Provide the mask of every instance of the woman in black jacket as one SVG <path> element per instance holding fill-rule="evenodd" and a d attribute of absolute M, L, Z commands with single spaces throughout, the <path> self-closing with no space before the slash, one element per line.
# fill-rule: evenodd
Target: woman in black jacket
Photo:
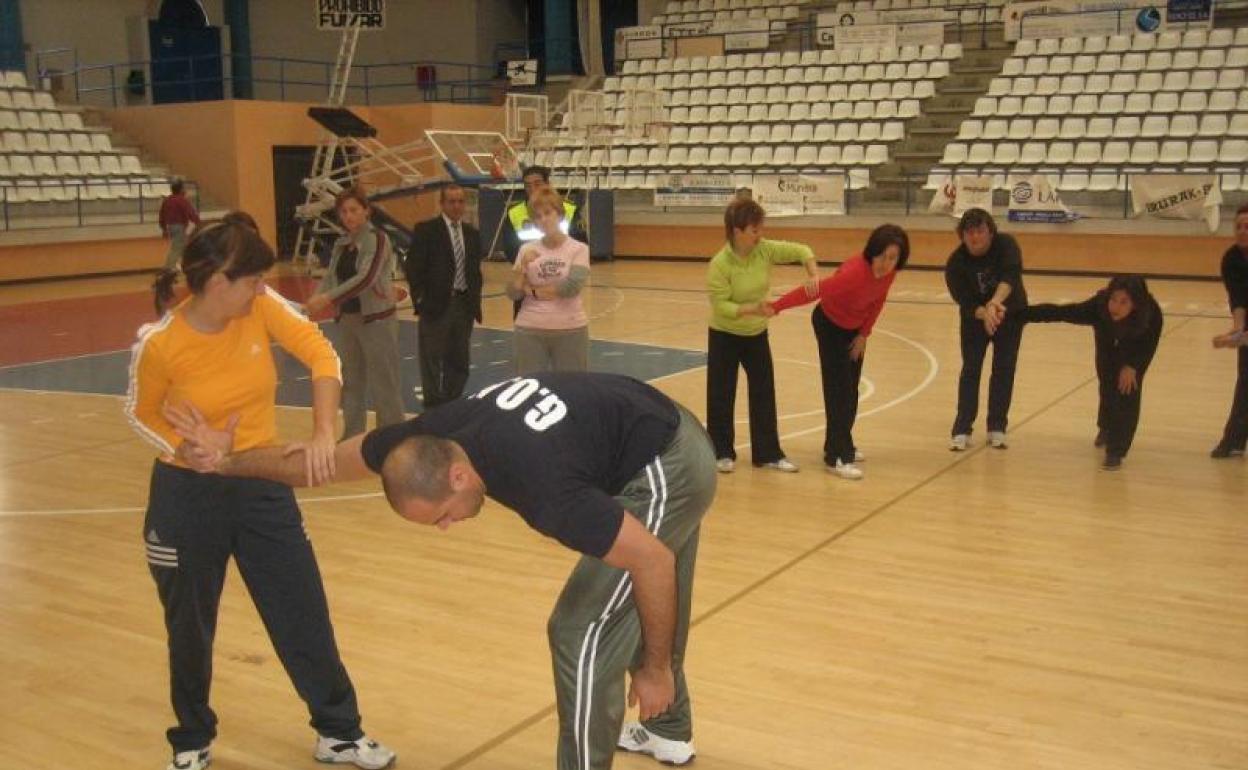
<path fill-rule="evenodd" d="M 1158 347 L 1163 324 L 1163 315 L 1160 307 L 1148 290 L 1145 280 L 1138 276 L 1114 276 L 1106 287 L 1084 302 L 1059 305 L 1053 304 L 1031 305 L 1020 313 L 1024 322 L 1065 322 L 1093 327 L 1095 343 L 1095 363 L 1099 384 L 1098 431 L 1094 446 L 1105 448 L 1104 470 L 1118 470 L 1131 445 L 1138 424 L 1144 375 Z"/>

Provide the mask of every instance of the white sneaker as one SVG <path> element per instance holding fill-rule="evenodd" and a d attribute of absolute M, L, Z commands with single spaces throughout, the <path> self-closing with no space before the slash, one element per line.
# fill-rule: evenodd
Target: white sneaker
<path fill-rule="evenodd" d="M 778 460 L 763 464 L 762 467 L 773 470 L 789 473 L 795 473 L 800 470 L 799 466 L 787 458 L 783 457 Z"/>
<path fill-rule="evenodd" d="M 987 436 L 990 447 L 997 449 L 1004 449 L 1008 448 L 1006 441 L 1006 433 L 1003 431 L 988 431 Z"/>
<path fill-rule="evenodd" d="M 724 457 L 716 460 L 716 470 L 720 473 L 732 473 L 735 469 L 735 462 L 732 458 Z"/>
<path fill-rule="evenodd" d="M 854 462 L 855 464 L 864 462 L 866 459 L 865 455 L 860 449 L 854 449 Z"/>
<path fill-rule="evenodd" d="M 861 480 L 864 476 L 864 472 L 853 463 L 845 463 L 838 460 L 834 466 L 826 466 L 828 471 L 838 476 L 843 479 L 852 480 Z"/>
<path fill-rule="evenodd" d="M 211 763 L 210 748 L 206 747 L 201 749 L 177 752 L 167 767 L 167 770 L 202 770 Z"/>
<path fill-rule="evenodd" d="M 631 752 L 646 754 L 665 764 L 676 765 L 683 765 L 692 761 L 696 755 L 692 742 L 680 741 L 663 738 L 650 732 L 638 722 L 624 723 L 618 743 L 618 748 Z"/>
<path fill-rule="evenodd" d="M 952 436 L 949 446 L 950 451 L 965 451 L 969 445 L 969 434 L 959 434 Z"/>
<path fill-rule="evenodd" d="M 345 741 L 318 735 L 314 756 L 317 761 L 324 763 L 345 764 L 350 763 L 366 770 L 382 770 L 394 763 L 396 756 L 394 752 L 376 741 L 364 736 L 354 741 Z"/>

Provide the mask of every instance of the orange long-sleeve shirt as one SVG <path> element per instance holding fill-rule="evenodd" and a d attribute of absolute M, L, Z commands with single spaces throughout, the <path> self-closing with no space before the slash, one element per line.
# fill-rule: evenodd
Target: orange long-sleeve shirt
<path fill-rule="evenodd" d="M 180 307 L 170 311 L 160 321 L 143 326 L 132 349 L 126 414 L 134 429 L 162 452 L 163 459 L 170 461 L 182 439 L 161 413 L 162 405 L 194 404 L 214 428 L 221 428 L 234 413 L 240 415 L 233 445 L 236 451 L 277 443 L 275 408 L 277 370 L 269 344 L 275 341 L 310 369 L 312 378 L 329 377 L 341 380 L 339 358 L 320 330 L 269 288 L 253 302 L 250 315 L 231 321 L 223 331 L 209 335 L 195 330 L 187 321 Z"/>

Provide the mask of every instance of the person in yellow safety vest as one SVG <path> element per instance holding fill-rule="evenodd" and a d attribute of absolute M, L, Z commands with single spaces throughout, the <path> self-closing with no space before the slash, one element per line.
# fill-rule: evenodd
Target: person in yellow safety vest
<path fill-rule="evenodd" d="M 533 223 L 529 209 L 528 200 L 536 190 L 549 185 L 550 169 L 540 166 L 531 166 L 524 169 L 522 175 L 525 191 L 525 199 L 509 208 L 507 214 L 511 229 L 505 244 L 506 251 L 509 261 L 514 261 L 522 244 L 542 238 L 542 233 Z M 576 205 L 564 199 L 564 217 L 561 228 L 565 234 L 569 234 L 573 218 L 577 211 Z"/>

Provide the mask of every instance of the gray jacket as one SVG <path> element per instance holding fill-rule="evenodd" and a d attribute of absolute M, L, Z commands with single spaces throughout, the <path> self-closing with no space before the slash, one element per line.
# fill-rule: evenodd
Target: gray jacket
<path fill-rule="evenodd" d="M 317 292 L 326 294 L 334 303 L 338 316 L 343 302 L 353 298 L 359 298 L 362 318 L 366 321 L 388 317 L 395 313 L 395 294 L 392 278 L 395 257 L 387 235 L 367 222 L 355 236 L 344 234 L 335 242 L 330 263 Z M 355 275 L 340 284 L 337 278 L 337 267 L 345 251 L 352 246 L 357 250 Z"/>

